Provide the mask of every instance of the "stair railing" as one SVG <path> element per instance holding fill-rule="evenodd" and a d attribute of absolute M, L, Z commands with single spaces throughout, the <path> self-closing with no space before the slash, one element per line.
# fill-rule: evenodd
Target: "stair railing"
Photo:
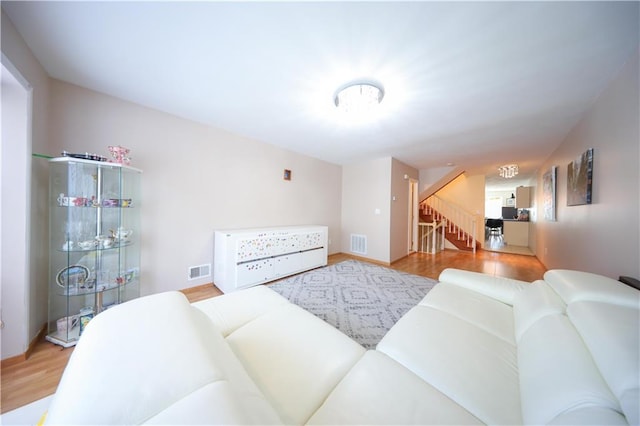
<path fill-rule="evenodd" d="M 476 252 L 477 235 L 479 228 L 479 221 L 478 216 L 471 213 L 456 204 L 442 199 L 436 195 L 432 195 L 420 204 L 424 210 L 425 214 L 431 214 L 434 221 L 446 220 L 449 232 L 456 234 L 458 240 L 466 242 L 467 247 L 472 248 L 473 252 Z"/>
<path fill-rule="evenodd" d="M 420 252 L 435 254 L 440 251 L 444 250 L 445 240 L 445 232 L 447 227 L 446 220 L 442 220 L 438 221 L 434 220 L 433 222 L 419 222 L 419 239 L 420 243 L 419 248 Z M 441 233 L 437 232 L 441 229 Z"/>

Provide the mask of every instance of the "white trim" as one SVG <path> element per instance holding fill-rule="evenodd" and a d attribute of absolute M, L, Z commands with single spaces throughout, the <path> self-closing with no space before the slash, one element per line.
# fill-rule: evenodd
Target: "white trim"
<path fill-rule="evenodd" d="M 24 89 L 28 91 L 32 91 L 33 89 L 32 85 L 28 81 L 20 72 L 11 62 L 3 52 L 0 59 L 1 64 L 11 73 L 12 77 L 16 79 L 21 85 Z"/>

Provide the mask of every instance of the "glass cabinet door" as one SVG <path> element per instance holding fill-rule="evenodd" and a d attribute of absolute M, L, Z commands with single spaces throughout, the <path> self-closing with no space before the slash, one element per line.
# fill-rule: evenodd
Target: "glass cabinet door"
<path fill-rule="evenodd" d="M 50 165 L 50 274 L 48 330 L 47 340 L 67 347 L 75 344 L 87 323 L 95 315 L 110 307 L 139 296 L 140 240 L 140 170 L 118 164 L 63 157 L 52 159 Z"/>

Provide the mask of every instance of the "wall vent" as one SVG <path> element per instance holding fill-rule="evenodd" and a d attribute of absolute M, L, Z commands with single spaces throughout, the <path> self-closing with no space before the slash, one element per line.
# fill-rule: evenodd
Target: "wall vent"
<path fill-rule="evenodd" d="M 211 264 L 206 264 L 202 265 L 189 267 L 188 274 L 188 280 L 192 280 L 204 277 L 211 276 Z"/>
<path fill-rule="evenodd" d="M 366 235 L 351 234 L 351 241 L 350 250 L 352 253 L 363 254 L 367 254 L 367 239 Z"/>

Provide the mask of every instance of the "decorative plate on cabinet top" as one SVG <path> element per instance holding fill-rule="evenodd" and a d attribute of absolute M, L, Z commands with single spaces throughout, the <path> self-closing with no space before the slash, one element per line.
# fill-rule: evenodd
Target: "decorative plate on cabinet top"
<path fill-rule="evenodd" d="M 72 286 L 78 283 L 83 283 L 88 279 L 89 275 L 89 270 L 85 266 L 79 265 L 73 265 L 66 267 L 59 271 L 56 277 L 57 284 L 63 288 L 67 288 L 68 286 Z"/>

